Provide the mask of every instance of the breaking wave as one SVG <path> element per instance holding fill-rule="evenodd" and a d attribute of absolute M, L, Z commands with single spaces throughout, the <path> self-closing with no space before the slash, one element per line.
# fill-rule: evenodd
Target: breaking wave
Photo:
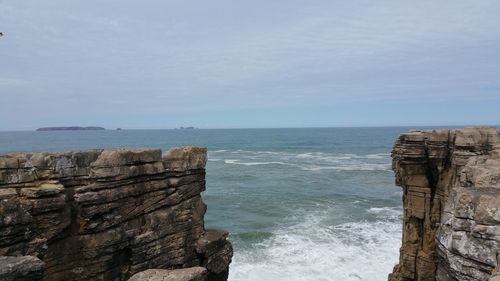
<path fill-rule="evenodd" d="M 387 280 L 387 276 L 397 262 L 398 253 L 401 236 L 400 220 L 402 211 L 394 208 L 370 208 L 367 213 L 376 213 L 378 219 L 374 222 L 362 221 L 345 223 L 337 225 L 327 224 L 328 216 L 336 215 L 328 212 L 323 214 L 316 213 L 303 215 L 301 220 L 290 226 L 285 226 L 278 228 L 270 234 L 266 235 L 264 240 L 254 245 L 251 251 L 236 251 L 230 270 L 230 281 L 264 281 L 268 280 L 307 281 L 332 281 Z"/>

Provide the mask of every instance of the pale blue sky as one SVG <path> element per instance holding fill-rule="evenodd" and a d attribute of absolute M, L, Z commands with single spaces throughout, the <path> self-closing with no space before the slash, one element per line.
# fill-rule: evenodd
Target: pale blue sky
<path fill-rule="evenodd" d="M 334 1 L 330 0 L 222 1 L 138 1 L 0 0 L 0 57 L 0 130 L 31 129 L 42 126 L 95 125 L 110 128 L 169 128 L 181 126 L 194 126 L 206 128 L 245 127 L 361 126 L 420 125 L 500 125 L 500 0 L 444 1 Z"/>

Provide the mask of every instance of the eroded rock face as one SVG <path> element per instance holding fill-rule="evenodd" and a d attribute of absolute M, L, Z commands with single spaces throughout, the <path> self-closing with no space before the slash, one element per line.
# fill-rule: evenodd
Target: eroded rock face
<path fill-rule="evenodd" d="M 30 273 L 29 279 L 11 279 L 14 280 L 39 280 L 35 276 L 43 276 L 43 280 L 126 280 L 134 274 L 149 269 L 173 269 L 204 266 L 210 281 L 227 274 L 232 255 L 231 244 L 226 240 L 227 234 L 217 232 L 217 246 L 202 248 L 198 246 L 213 232 L 204 228 L 204 216 L 206 209 L 200 194 L 205 188 L 205 178 L 206 148 L 182 147 L 169 150 L 164 156 L 159 149 L 118 149 L 60 153 L 24 153 L 0 155 L 0 256 L 33 259 L 40 261 L 31 263 L 33 273 L 25 260 L 0 262 L 0 274 L 15 276 L 9 264 L 22 264 L 19 277 Z M 217 260 L 217 266 L 212 266 L 212 260 Z"/>
<path fill-rule="evenodd" d="M 402 245 L 400 252 L 400 262 L 389 276 L 389 281 L 432 280 L 489 280 L 499 262 L 500 248 L 500 131 L 494 128 L 466 128 L 453 130 L 414 131 L 400 136 L 396 142 L 392 154 L 396 183 L 403 188 L 404 217 Z"/>

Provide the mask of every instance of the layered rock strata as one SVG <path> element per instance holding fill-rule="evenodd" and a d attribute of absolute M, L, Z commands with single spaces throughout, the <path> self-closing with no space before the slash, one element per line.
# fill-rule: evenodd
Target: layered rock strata
<path fill-rule="evenodd" d="M 206 148 L 182 147 L 169 150 L 163 157 L 160 149 L 117 149 L 59 153 L 24 153 L 0 155 L 0 280 L 77 280 L 126 280 L 135 274 L 148 269 L 176 269 L 203 266 L 202 277 L 210 281 L 226 280 L 232 255 L 232 246 L 226 239 L 228 233 L 218 230 L 205 230 L 204 223 L 205 206 L 200 195 L 205 189 Z"/>
<path fill-rule="evenodd" d="M 432 280 L 458 280 L 462 281 L 475 280 L 489 280 L 499 264 L 500 246 L 500 131 L 494 128 L 467 128 L 454 130 L 415 131 L 401 135 L 397 140 L 392 153 L 396 184 L 403 188 L 404 215 L 402 245 L 400 252 L 400 262 L 389 276 L 389 281 Z"/>

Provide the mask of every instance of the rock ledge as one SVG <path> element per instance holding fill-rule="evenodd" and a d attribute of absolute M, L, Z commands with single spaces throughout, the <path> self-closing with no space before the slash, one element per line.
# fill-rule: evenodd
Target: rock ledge
<path fill-rule="evenodd" d="M 205 188 L 206 148 L 182 147 L 169 150 L 164 156 L 160 149 L 101 149 L 75 152 L 51 153 L 16 153 L 0 155 L 0 280 L 127 280 L 133 275 L 148 269 L 158 269 L 154 275 L 179 276 L 198 272 L 195 279 L 178 279 L 183 280 L 226 280 L 233 250 L 225 232 L 206 230 L 204 226 L 204 216 L 206 209 L 200 194 Z M 150 280 L 172 280 L 167 278 Z"/>

